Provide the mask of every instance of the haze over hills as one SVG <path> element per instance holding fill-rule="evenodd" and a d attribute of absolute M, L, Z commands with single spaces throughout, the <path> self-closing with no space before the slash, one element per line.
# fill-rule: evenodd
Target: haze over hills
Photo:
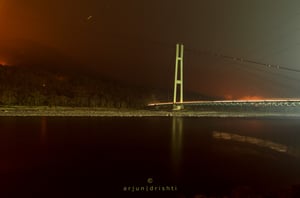
<path fill-rule="evenodd" d="M 13 65 L 17 66 L 28 67 L 39 69 L 50 70 L 67 70 L 74 69 L 80 65 L 70 57 L 56 49 L 49 46 L 44 45 L 40 43 L 29 40 L 21 39 L 15 39 L 13 40 L 0 40 L 0 60 L 4 61 L 9 65 Z"/>
<path fill-rule="evenodd" d="M 0 104 L 5 105 L 30 105 L 69 106 L 111 107 L 124 108 L 140 108 L 151 102 L 168 101 L 172 101 L 173 97 L 173 83 L 170 81 L 170 86 L 160 87 L 142 82 L 138 83 L 115 78 L 111 76 L 99 69 L 107 64 L 105 61 L 96 68 L 86 63 L 78 61 L 54 48 L 33 41 L 17 39 L 19 40 L 6 40 L 0 42 L 0 65 L 9 65 L 9 67 L 0 67 Z M 208 100 L 217 98 L 208 97 L 192 91 L 185 90 L 185 100 Z"/>

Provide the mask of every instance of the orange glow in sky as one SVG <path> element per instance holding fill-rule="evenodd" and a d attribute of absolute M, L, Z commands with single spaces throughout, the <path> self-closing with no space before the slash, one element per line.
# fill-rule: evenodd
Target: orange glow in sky
<path fill-rule="evenodd" d="M 262 100 L 266 99 L 265 97 L 261 96 L 242 96 L 238 97 L 240 96 L 235 96 L 228 94 L 223 97 L 227 100 L 249 100 L 247 101 L 252 100 Z"/>
<path fill-rule="evenodd" d="M 0 60 L 0 65 L 4 65 L 2 66 L 7 65 L 7 63 L 3 61 Z"/>
<path fill-rule="evenodd" d="M 259 96 L 246 96 L 239 98 L 239 100 L 263 100 L 266 98 Z"/>
<path fill-rule="evenodd" d="M 234 96 L 229 94 L 225 94 L 223 97 L 226 99 L 224 100 L 264 100 L 268 99 L 262 96 L 254 96 L 256 95 L 252 96 L 251 95 L 249 96 Z"/>
<path fill-rule="evenodd" d="M 2 6 L 3 8 L 3 5 L 5 1 L 4 0 L 0 0 L 0 10 Z"/>

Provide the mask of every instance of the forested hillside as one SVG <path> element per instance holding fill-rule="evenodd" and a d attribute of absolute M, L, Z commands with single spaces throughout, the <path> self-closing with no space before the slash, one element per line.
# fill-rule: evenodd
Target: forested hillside
<path fill-rule="evenodd" d="M 65 74 L 49 71 L 18 67 L 8 67 L 0 66 L 0 105 L 18 105 L 41 106 L 68 106 L 91 107 L 128 108 L 139 108 L 144 106 L 151 100 L 150 93 L 144 89 L 122 85 L 113 81 L 104 80 L 94 75 L 85 75 Z"/>

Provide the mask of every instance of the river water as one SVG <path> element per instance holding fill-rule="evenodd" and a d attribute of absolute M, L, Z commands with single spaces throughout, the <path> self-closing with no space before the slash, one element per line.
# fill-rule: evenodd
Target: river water
<path fill-rule="evenodd" d="M 299 193 L 300 177 L 300 120 L 291 118 L 280 119 L 220 118 L 194 118 L 150 117 L 144 118 L 96 117 L 92 118 L 82 117 L 0 117 L 0 126 L 1 155 L 0 168 L 0 197 L 134 197 L 204 197 L 215 196 L 240 197 L 251 195 L 274 196 L 280 195 L 295 196 Z"/>

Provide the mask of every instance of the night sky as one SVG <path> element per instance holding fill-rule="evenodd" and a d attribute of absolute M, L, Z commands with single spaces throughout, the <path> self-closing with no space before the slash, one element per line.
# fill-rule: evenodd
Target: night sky
<path fill-rule="evenodd" d="M 0 0 L 0 61 L 9 64 L 30 64 L 37 63 L 42 67 L 46 65 L 56 65 L 70 69 L 77 67 L 83 70 L 98 71 L 99 75 L 142 86 L 173 89 L 173 77 L 175 57 L 175 46 L 178 41 L 185 44 L 185 89 L 193 91 L 210 96 L 220 96 L 228 98 L 261 97 L 274 98 L 300 97 L 300 72 L 290 71 L 234 61 L 216 57 L 203 52 L 210 52 L 272 64 L 300 70 L 300 1 L 264 0 L 253 0 L 249 1 L 237 0 L 185 0 L 62 0 Z"/>

